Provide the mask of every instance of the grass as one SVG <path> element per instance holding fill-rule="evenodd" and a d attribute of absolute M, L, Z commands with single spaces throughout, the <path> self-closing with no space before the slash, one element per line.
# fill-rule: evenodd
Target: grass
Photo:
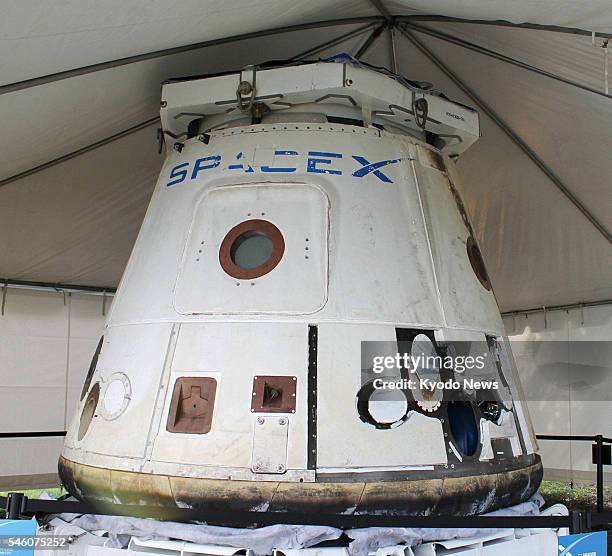
<path fill-rule="evenodd" d="M 574 485 L 572 489 L 571 484 L 563 481 L 543 481 L 540 489 L 540 493 L 543 497 L 547 506 L 557 503 L 565 504 L 569 509 L 596 510 L 596 489 L 595 485 Z M 604 510 L 612 510 L 612 486 L 609 486 L 604 489 Z"/>
<path fill-rule="evenodd" d="M 35 489 L 26 490 L 16 489 L 17 492 L 22 492 L 29 498 L 39 498 L 42 494 L 42 493 L 46 492 L 56 498 L 65 493 L 65 492 L 60 486 L 55 488 L 51 488 Z M 0 491 L 0 496 L 6 497 L 10 491 Z"/>

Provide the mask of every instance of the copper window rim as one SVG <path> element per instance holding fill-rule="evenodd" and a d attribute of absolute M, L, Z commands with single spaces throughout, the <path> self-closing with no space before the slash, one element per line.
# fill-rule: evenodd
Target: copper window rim
<path fill-rule="evenodd" d="M 285 246 L 284 238 L 281 232 L 275 225 L 268 221 L 259 219 L 251 219 L 240 223 L 232 228 L 226 235 L 221 244 L 219 252 L 219 261 L 224 271 L 233 278 L 245 280 L 258 278 L 267 274 L 277 266 L 283 257 Z M 243 268 L 235 264 L 233 260 L 233 254 L 235 241 L 246 234 L 259 235 L 263 235 L 272 241 L 272 252 L 269 258 L 265 262 L 258 266 L 250 269 Z"/>

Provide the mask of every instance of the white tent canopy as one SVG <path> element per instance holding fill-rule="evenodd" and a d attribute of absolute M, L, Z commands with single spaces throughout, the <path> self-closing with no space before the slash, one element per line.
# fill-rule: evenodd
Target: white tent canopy
<path fill-rule="evenodd" d="M 612 36 L 612 8 L 607 0 L 514 0 L 399 0 L 225 1 L 199 0 L 59 1 L 49 4 L 23 0 L 2 4 L 0 28 L 0 278 L 106 287 L 117 286 L 141 222 L 164 155 L 158 155 L 156 134 L 161 82 L 169 78 L 223 71 L 266 61 L 305 57 L 312 59 L 346 51 L 371 64 L 393 68 L 410 79 L 430 82 L 449 97 L 481 111 L 482 138 L 458 160 L 464 199 L 472 216 L 502 311 L 612 299 L 612 97 L 606 89 L 606 40 Z"/>

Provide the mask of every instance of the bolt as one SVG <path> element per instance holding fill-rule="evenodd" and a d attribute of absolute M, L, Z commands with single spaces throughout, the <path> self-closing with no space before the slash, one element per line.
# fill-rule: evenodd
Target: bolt
<path fill-rule="evenodd" d="M 345 82 L 346 86 L 350 87 L 353 83 L 353 80 L 351 79 L 347 79 Z"/>
<path fill-rule="evenodd" d="M 250 95 L 251 94 L 253 89 L 251 84 L 250 83 L 246 81 L 241 81 L 238 87 L 238 93 L 242 96 Z"/>
<path fill-rule="evenodd" d="M 161 107 L 164 108 L 167 106 L 167 102 L 162 100 L 161 103 Z"/>
<path fill-rule="evenodd" d="M 258 417 L 257 420 L 257 424 L 262 425 L 265 423 L 265 419 L 262 417 Z"/>
<path fill-rule="evenodd" d="M 286 425 L 287 421 L 285 418 L 280 418 L 278 422 L 279 424 L 279 425 L 283 426 Z"/>
<path fill-rule="evenodd" d="M 281 464 L 277 466 L 277 471 L 280 472 L 284 472 L 285 470 L 285 466 Z"/>

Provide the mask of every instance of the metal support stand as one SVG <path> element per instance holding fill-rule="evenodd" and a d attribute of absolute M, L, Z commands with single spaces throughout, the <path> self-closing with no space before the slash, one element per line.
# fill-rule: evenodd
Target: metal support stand
<path fill-rule="evenodd" d="M 570 534 L 579 534 L 589 532 L 591 529 L 591 512 L 582 510 L 574 510 L 570 512 L 570 524 L 569 528 Z"/>
<path fill-rule="evenodd" d="M 11 519 L 16 520 L 20 519 L 25 510 L 27 503 L 27 497 L 22 493 L 9 493 L 6 502 L 6 519 Z"/>
<path fill-rule="evenodd" d="M 603 443 L 603 435 L 596 435 L 595 439 L 596 461 L 596 472 L 597 494 L 597 512 L 600 513 L 604 511 L 604 474 Z"/>

